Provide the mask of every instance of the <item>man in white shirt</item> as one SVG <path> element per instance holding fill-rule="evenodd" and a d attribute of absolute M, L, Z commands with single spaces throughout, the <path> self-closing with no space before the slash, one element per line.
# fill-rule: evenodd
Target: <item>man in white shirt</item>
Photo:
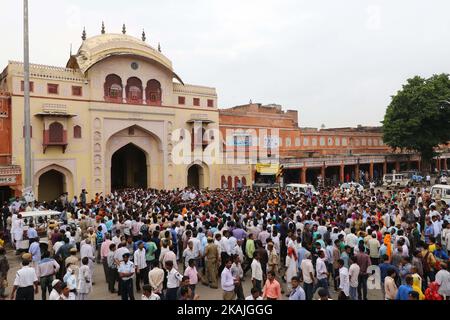
<path fill-rule="evenodd" d="M 120 289 L 122 300 L 134 300 L 133 283 L 132 279 L 135 272 L 135 267 L 133 262 L 129 261 L 130 253 L 126 253 L 122 255 L 123 260 L 119 265 L 118 271 L 120 279 Z"/>
<path fill-rule="evenodd" d="M 126 253 L 130 253 L 129 249 L 127 248 L 125 243 L 119 243 L 118 247 L 114 253 L 114 259 L 118 267 L 120 264 L 123 260 L 123 255 Z"/>
<path fill-rule="evenodd" d="M 131 236 L 131 232 L 132 222 L 129 218 L 128 216 L 125 222 L 124 221 L 123 232 L 127 239 Z"/>
<path fill-rule="evenodd" d="M 194 246 L 193 239 L 192 237 L 188 242 L 188 247 L 184 250 L 182 255 L 184 262 L 185 269 L 187 268 L 190 260 L 193 259 L 195 260 L 198 256 L 198 252 L 196 256 L 196 254 L 194 250 Z"/>
<path fill-rule="evenodd" d="M 308 250 L 305 254 L 304 258 L 301 263 L 300 267 L 303 278 L 304 284 L 303 288 L 305 292 L 306 298 L 306 300 L 312 300 L 314 292 L 315 272 L 314 267 L 311 260 L 311 254 Z"/>
<path fill-rule="evenodd" d="M 339 268 L 339 289 L 345 294 L 347 298 L 350 296 L 350 292 L 349 271 L 344 265 L 344 261 L 341 259 L 338 260 Z"/>
<path fill-rule="evenodd" d="M 167 271 L 167 283 L 166 300 L 177 300 L 177 292 L 180 285 L 180 281 L 181 281 L 183 277 L 173 266 L 173 261 L 170 260 L 165 262 L 165 267 Z"/>
<path fill-rule="evenodd" d="M 144 285 L 143 288 L 143 293 L 141 299 L 142 300 L 161 300 L 160 296 L 158 294 L 154 293 L 151 286 L 149 285 Z"/>
<path fill-rule="evenodd" d="M 326 262 L 326 258 L 324 250 L 320 250 L 319 253 L 319 257 L 316 262 L 316 271 L 318 283 L 317 282 L 317 287 L 325 288 L 328 292 L 328 276 L 329 274 L 326 265 L 325 260 Z"/>
<path fill-rule="evenodd" d="M 61 288 L 62 282 L 59 280 L 53 280 L 52 284 L 52 288 L 53 288 L 49 296 L 49 300 L 60 300 L 60 296 L 62 292 Z"/>
<path fill-rule="evenodd" d="M 37 276 L 34 268 L 30 267 L 31 258 L 31 254 L 27 253 L 22 256 L 22 268 L 17 271 L 11 296 L 11 300 L 29 300 L 34 300 L 34 295 L 38 294 L 39 288 L 39 284 Z M 34 290 L 32 289 L 34 285 Z"/>
<path fill-rule="evenodd" d="M 82 259 L 86 256 L 89 260 L 88 264 L 91 274 L 91 279 L 93 279 L 94 266 L 95 256 L 95 249 L 92 247 L 90 239 L 86 239 L 85 243 L 82 246 L 81 244 L 80 253 L 80 259 Z"/>
<path fill-rule="evenodd" d="M 253 260 L 251 264 L 252 275 L 252 279 L 253 287 L 259 290 L 259 292 L 263 292 L 262 291 L 263 273 L 259 255 L 255 252 L 253 256 Z"/>
<path fill-rule="evenodd" d="M 349 288 L 350 296 L 352 300 L 357 300 L 358 279 L 360 271 L 360 267 L 357 263 L 356 255 L 351 257 L 352 264 L 350 265 L 349 272 Z"/>
<path fill-rule="evenodd" d="M 223 292 L 223 300 L 234 300 L 236 295 L 235 290 L 235 284 L 237 284 L 239 280 L 233 278 L 231 271 L 232 262 L 231 259 L 227 259 L 226 263 L 225 261 L 225 266 L 221 274 L 221 285 Z"/>
<path fill-rule="evenodd" d="M 438 283 L 439 287 L 438 293 L 442 296 L 443 296 L 445 301 L 450 299 L 450 263 L 447 263 L 447 270 L 443 269 L 442 269 L 438 272 L 437 272 L 435 281 Z"/>
<path fill-rule="evenodd" d="M 254 301 L 263 300 L 262 296 L 260 295 L 260 291 L 257 289 L 256 288 L 252 288 L 251 291 L 251 295 L 248 296 L 244 299 L 247 300 L 252 300 Z"/>
<path fill-rule="evenodd" d="M 345 244 L 351 247 L 352 248 L 356 247 L 358 243 L 358 238 L 355 233 L 356 233 L 356 229 L 355 228 L 351 228 L 351 233 L 349 233 L 346 237 L 346 239 Z"/>
<path fill-rule="evenodd" d="M 144 242 L 139 240 L 138 244 L 138 248 L 134 253 L 134 262 L 136 270 L 136 289 L 139 293 L 140 292 L 141 284 L 141 280 L 145 286 L 149 283 L 148 274 L 148 269 L 146 261 L 146 251 L 144 247 Z"/>

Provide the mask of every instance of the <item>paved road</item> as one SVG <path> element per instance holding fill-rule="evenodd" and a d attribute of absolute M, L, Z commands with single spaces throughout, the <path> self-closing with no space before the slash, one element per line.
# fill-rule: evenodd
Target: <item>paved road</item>
<path fill-rule="evenodd" d="M 105 279 L 102 264 L 95 264 L 94 277 L 94 283 L 93 290 L 87 299 L 92 300 L 120 300 L 120 297 L 116 294 L 109 293 Z M 10 269 L 8 275 L 8 281 L 10 286 L 7 290 L 7 294 L 10 294 L 11 290 L 11 285 L 13 284 L 16 271 L 20 268 L 21 260 L 20 256 L 16 256 L 13 251 L 8 251 L 7 257 L 10 265 Z M 222 300 L 222 290 L 218 289 L 212 289 L 201 284 L 199 284 L 196 289 L 196 293 L 199 294 L 201 300 Z M 380 290 L 369 290 L 368 296 L 369 300 L 382 299 L 382 295 Z M 250 295 L 251 281 L 248 274 L 243 284 L 244 290 L 244 295 L 246 296 Z M 333 299 L 337 299 L 337 294 L 331 288 L 330 292 Z M 140 293 L 135 292 L 136 299 L 140 300 Z M 41 293 L 35 296 L 36 300 L 41 300 Z M 282 283 L 284 290 L 286 290 L 286 283 Z M 288 299 L 284 296 L 283 294 L 283 299 Z"/>

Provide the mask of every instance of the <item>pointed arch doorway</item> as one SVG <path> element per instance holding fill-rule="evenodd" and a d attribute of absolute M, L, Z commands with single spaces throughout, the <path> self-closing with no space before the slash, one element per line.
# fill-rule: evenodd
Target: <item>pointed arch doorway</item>
<path fill-rule="evenodd" d="M 146 189 L 148 185 L 147 176 L 147 157 L 145 152 L 134 144 L 130 143 L 115 152 L 112 157 L 111 164 L 111 186 L 112 190 L 128 188 L 141 188 Z"/>

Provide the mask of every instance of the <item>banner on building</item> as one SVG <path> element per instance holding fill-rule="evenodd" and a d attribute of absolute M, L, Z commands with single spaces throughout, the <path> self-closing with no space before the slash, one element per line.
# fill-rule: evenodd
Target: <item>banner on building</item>
<path fill-rule="evenodd" d="M 262 163 L 258 163 L 257 165 L 256 163 L 256 171 L 261 175 L 276 175 L 279 171 L 279 164 L 268 163 L 266 164 Z"/>

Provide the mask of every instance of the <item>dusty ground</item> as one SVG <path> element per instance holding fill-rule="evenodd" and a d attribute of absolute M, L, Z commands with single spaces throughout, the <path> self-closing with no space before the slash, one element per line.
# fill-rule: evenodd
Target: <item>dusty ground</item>
<path fill-rule="evenodd" d="M 120 297 L 116 294 L 109 293 L 105 279 L 102 264 L 95 264 L 94 279 L 95 284 L 91 293 L 88 298 L 90 300 L 120 300 Z M 14 251 L 9 251 L 7 257 L 10 265 L 10 269 L 8 275 L 8 281 L 10 285 L 6 292 L 9 296 L 12 290 L 11 286 L 13 283 L 16 272 L 20 267 L 21 260 L 20 257 L 15 255 Z M 212 289 L 201 284 L 199 284 L 196 289 L 196 293 L 199 294 L 201 300 L 222 300 L 222 289 Z M 244 295 L 246 296 L 250 295 L 251 283 L 249 273 L 247 273 L 247 277 L 243 283 L 244 291 Z M 380 290 L 369 290 L 368 297 L 369 300 L 373 300 L 382 299 L 382 294 Z M 333 299 L 337 298 L 336 292 L 332 289 L 329 289 Z M 41 300 L 41 293 L 35 296 L 35 300 Z M 140 293 L 135 292 L 135 298 L 140 299 L 141 295 Z M 286 283 L 282 283 L 283 288 L 286 290 Z M 283 294 L 283 299 L 288 299 L 284 296 Z"/>

